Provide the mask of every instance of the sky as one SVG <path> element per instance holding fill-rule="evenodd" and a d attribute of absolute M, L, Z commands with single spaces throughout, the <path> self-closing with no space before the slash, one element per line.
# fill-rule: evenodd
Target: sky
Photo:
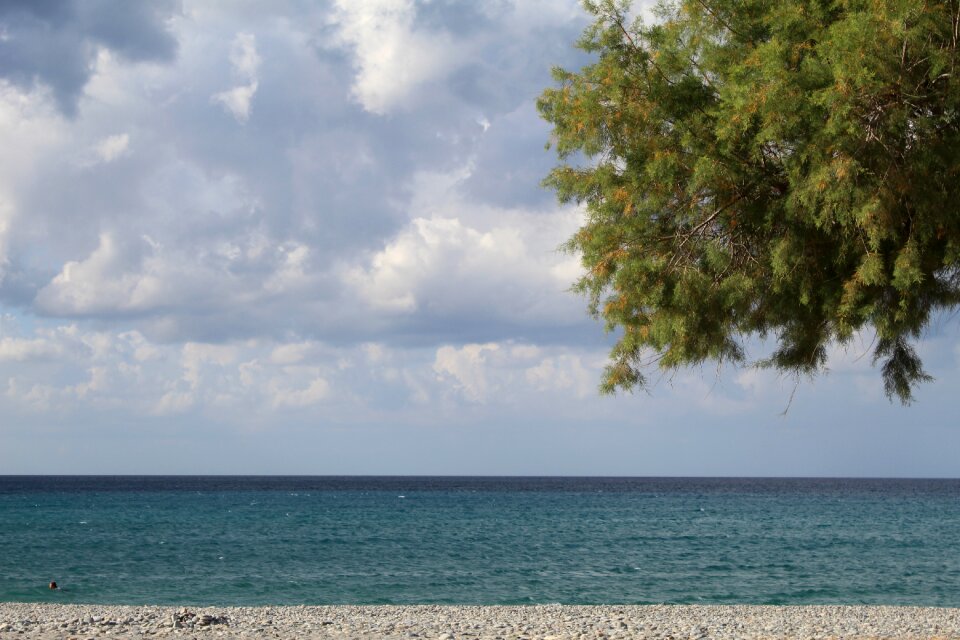
<path fill-rule="evenodd" d="M 798 382 L 772 372 L 704 366 L 658 377 L 649 392 L 600 397 L 596 389 L 612 340 L 569 288 L 582 269 L 577 257 L 557 250 L 582 222 L 579 207 L 562 205 L 539 183 L 556 162 L 534 104 L 556 65 L 575 70 L 591 60 L 572 46 L 589 19 L 575 0 L 360 0 L 258 2 L 7 0 L 0 5 L 0 474 L 305 474 L 737 476 L 960 476 L 960 430 L 955 401 L 960 382 L 960 323 L 951 315 L 936 320 L 918 348 L 936 382 L 920 388 L 910 408 L 888 402 L 869 354 L 871 335 L 831 351 L 828 375 Z"/>

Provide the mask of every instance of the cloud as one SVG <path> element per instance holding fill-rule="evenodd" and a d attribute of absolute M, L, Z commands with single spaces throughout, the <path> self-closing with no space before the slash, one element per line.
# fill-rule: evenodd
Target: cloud
<path fill-rule="evenodd" d="M 256 79 L 261 61 L 256 48 L 256 39 L 255 35 L 248 33 L 238 33 L 234 39 L 229 58 L 235 73 L 240 77 L 249 80 Z"/>
<path fill-rule="evenodd" d="M 21 338 L 3 337 L 0 341 L 0 361 L 23 362 L 52 359 L 63 355 L 62 346 L 48 339 L 42 338 L 25 339 Z"/>
<path fill-rule="evenodd" d="M 471 327 L 492 332 L 499 339 L 517 336 L 518 328 L 540 326 L 568 327 L 584 323 L 583 302 L 567 291 L 580 269 L 577 257 L 561 253 L 557 248 L 577 226 L 581 213 L 576 208 L 558 209 L 552 205 L 544 210 L 494 207 L 466 199 L 462 190 L 472 171 L 469 165 L 447 173 L 424 173 L 414 178 L 410 188 L 412 195 L 408 210 L 413 217 L 382 249 L 342 269 L 342 281 L 375 313 L 408 318 L 409 326 L 421 325 L 425 331 L 436 331 L 437 323 L 459 327 L 462 336 L 482 337 L 469 331 Z"/>
<path fill-rule="evenodd" d="M 141 471 L 173 453 L 205 446 L 212 440 L 238 445 L 235 472 L 289 447 L 289 451 L 341 449 L 346 437 L 366 441 L 374 434 L 392 451 L 410 441 L 431 441 L 430 452 L 397 469 L 406 473 L 422 470 L 446 439 L 438 429 L 463 444 L 465 460 L 479 455 L 471 443 L 490 440 L 489 457 L 475 472 L 529 472 L 532 462 L 559 464 L 553 472 L 609 473 L 616 459 L 618 474 L 668 473 L 679 464 L 683 473 L 732 473 L 763 461 L 757 472 L 774 473 L 783 466 L 795 474 L 824 463 L 823 451 L 831 452 L 830 473 L 842 471 L 868 441 L 871 456 L 888 456 L 870 473 L 878 473 L 901 452 L 930 457 L 944 474 L 956 461 L 940 454 L 944 437 L 956 439 L 951 428 L 936 416 L 940 402 L 911 409 L 910 432 L 902 430 L 902 412 L 890 417 L 887 403 L 857 404 L 856 414 L 869 416 L 869 431 L 829 399 L 852 391 L 851 378 L 842 376 L 825 386 L 803 390 L 811 399 L 795 402 L 788 416 L 781 416 L 786 396 L 743 398 L 743 394 L 700 376 L 679 375 L 649 396 L 601 398 L 588 389 L 605 361 L 603 351 L 507 341 L 400 350 L 380 343 L 338 347 L 314 340 L 237 340 L 227 344 L 154 342 L 138 332 L 85 330 L 74 325 L 22 322 L 10 316 L 0 319 L 0 408 L 12 424 L 45 425 L 38 447 L 46 453 L 51 429 L 64 438 L 90 439 L 108 448 L 96 463 L 103 465 L 117 452 L 105 437 L 123 432 L 130 438 L 145 438 Z M 517 467 L 497 468 L 504 437 L 522 460 Z M 943 401 L 947 403 L 956 372 L 934 371 L 944 377 Z M 258 432 L 263 436 L 253 450 L 244 450 L 243 442 Z M 897 418 L 899 426 L 877 424 Z M 916 473 L 929 466 L 906 467 Z"/>
<path fill-rule="evenodd" d="M 129 145 L 129 135 L 125 133 L 108 136 L 95 144 L 94 151 L 96 157 L 100 162 L 109 163 L 123 155 L 127 152 Z"/>
<path fill-rule="evenodd" d="M 433 367 L 434 371 L 441 377 L 449 377 L 468 399 L 475 402 L 486 401 L 493 387 L 486 374 L 486 366 L 488 357 L 499 350 L 499 345 L 493 343 L 489 344 L 469 344 L 458 349 L 451 346 L 444 346 L 437 350 L 436 357 Z"/>
<path fill-rule="evenodd" d="M 132 416 L 160 416 L 193 412 L 228 411 L 234 417 L 268 415 L 272 409 L 300 409 L 313 406 L 327 398 L 332 389 L 325 372 L 336 372 L 338 355 L 315 343 L 278 343 L 259 341 L 241 341 L 225 344 L 189 342 L 182 345 L 152 342 L 139 332 L 82 331 L 72 324 L 60 327 L 36 329 L 33 334 L 0 337 L 0 380 L 5 381 L 5 396 L 23 410 L 34 412 L 80 411 L 119 407 Z M 4 331 L 16 332 L 20 329 L 14 319 L 4 319 Z"/>
<path fill-rule="evenodd" d="M 131 322 L 152 337 L 168 340 L 207 340 L 217 335 L 221 341 L 240 336 L 283 334 L 288 325 L 276 318 L 277 307 L 294 311 L 288 322 L 315 322 L 314 318 L 302 318 L 297 310 L 308 303 L 314 281 L 308 247 L 294 241 L 280 242 L 256 232 L 203 248 L 169 246 L 146 235 L 131 242 L 115 232 L 102 232 L 96 247 L 84 258 L 68 262 L 37 294 L 33 304 L 36 311 L 48 316 L 79 318 L 96 318 L 127 326 Z"/>
<path fill-rule="evenodd" d="M 416 99 L 423 85 L 442 78 L 462 60 L 464 53 L 445 32 L 418 28 L 415 24 L 417 8 L 413 0 L 374 0 L 367 2 L 353 2 L 349 0 L 337 0 L 332 18 L 338 34 L 338 42 L 353 53 L 356 75 L 352 89 L 354 96 L 366 110 L 374 114 L 383 115 Z"/>
<path fill-rule="evenodd" d="M 272 380 L 268 386 L 267 390 L 270 396 L 272 406 L 279 408 L 302 408 L 317 404 L 326 398 L 330 392 L 330 384 L 315 371 L 308 368 L 284 369 L 284 378 Z M 300 386 L 305 377 L 308 383 L 304 386 Z"/>
<path fill-rule="evenodd" d="M 15 317 L 2 320 L 0 344 L 0 380 L 6 387 L 6 398 L 27 412 L 94 411 L 118 407 L 131 416 L 209 415 L 246 424 L 268 418 L 275 411 L 314 411 L 343 420 L 376 413 L 385 404 L 395 411 L 415 413 L 427 402 L 434 402 L 438 412 L 456 412 L 458 406 L 486 405 L 503 407 L 541 404 L 537 399 L 584 398 L 603 361 L 602 354 L 509 341 L 424 348 L 398 349 L 377 342 L 335 347 L 318 340 L 235 340 L 224 343 L 188 342 L 183 344 L 154 341 L 138 331 L 83 330 L 75 324 L 43 326 L 24 332 Z"/>
<path fill-rule="evenodd" d="M 201 381 L 201 372 L 204 366 L 210 364 L 220 367 L 231 365 L 237 361 L 239 353 L 238 348 L 233 345 L 207 344 L 189 342 L 183 346 L 181 360 L 183 368 L 183 378 L 189 385 L 191 389 L 197 389 Z"/>
<path fill-rule="evenodd" d="M 220 103 L 239 122 L 243 123 L 248 120 L 251 112 L 251 102 L 259 87 L 258 72 L 261 61 L 256 48 L 256 39 L 253 34 L 245 33 L 238 33 L 234 39 L 229 57 L 233 68 L 234 75 L 244 83 L 222 92 L 213 95 L 211 100 Z"/>
<path fill-rule="evenodd" d="M 101 408 L 109 406 L 131 408 L 130 398 L 134 397 L 128 385 L 135 383 L 131 374 L 137 369 L 122 361 L 123 355 L 130 353 L 130 345 L 136 341 L 137 334 L 129 333 L 112 336 L 98 332 L 84 332 L 74 324 L 35 328 L 32 334 L 7 336 L 0 340 L 0 379 L 6 382 L 5 396 L 17 406 L 28 411 L 44 413 L 64 411 L 80 405 Z M 6 332 L 19 333 L 20 329 L 15 318 L 8 317 L 3 328 Z"/>
<path fill-rule="evenodd" d="M 304 360 L 310 352 L 312 345 L 307 342 L 298 342 L 294 343 L 280 345 L 273 349 L 268 360 L 273 364 L 282 365 L 289 365 L 296 364 Z"/>
<path fill-rule="evenodd" d="M 108 371 L 103 367 L 92 367 L 88 369 L 88 379 L 68 388 L 67 392 L 74 395 L 80 399 L 85 399 L 89 395 L 104 391 L 108 388 L 109 384 Z"/>
<path fill-rule="evenodd" d="M 583 323 L 582 302 L 564 292 L 577 260 L 554 252 L 574 217 L 565 212 L 558 227 L 550 199 L 531 181 L 533 207 L 504 198 L 494 207 L 479 207 L 465 176 L 487 175 L 486 161 L 473 162 L 480 138 L 493 132 L 527 131 L 530 119 L 506 118 L 498 106 L 463 103 L 458 81 L 444 71 L 426 82 L 439 100 L 419 105 L 420 114 L 398 106 L 389 118 L 370 118 L 348 95 L 356 72 L 354 50 L 339 38 L 341 24 L 330 25 L 330 8 L 305 9 L 244 7 L 235 11 L 194 7 L 167 24 L 180 52 L 170 64 L 137 66 L 113 50 L 99 49 L 81 115 L 50 129 L 57 134 L 46 147 L 25 137 L 18 155 L 31 159 L 9 191 L 8 271 L 16 274 L 1 293 L 38 313 L 142 331 L 154 339 L 178 340 L 295 335 L 303 337 L 333 336 L 340 343 L 383 339 L 388 345 L 415 339 L 435 345 L 455 338 L 460 320 L 476 315 L 461 340 L 499 340 L 533 335 L 540 318 L 565 327 Z M 495 28 L 514 19 L 510 5 L 455 11 L 443 6 L 398 4 L 333 7 L 348 22 L 368 10 L 420 40 L 463 39 L 465 55 L 504 39 Z M 484 76 L 483 85 L 496 87 L 509 66 L 466 66 L 457 73 Z M 255 83 L 255 105 L 242 92 L 209 108 L 211 96 Z M 512 103 L 531 102 L 535 85 L 517 80 Z M 409 268 L 392 261 L 408 249 L 417 253 Z M 254 116 L 258 126 L 238 129 L 233 122 Z M 329 34 L 347 56 L 320 43 Z M 535 73 L 547 81 L 546 57 Z M 449 268 L 459 281 L 444 281 L 441 273 Z M 511 297 L 497 300 L 497 287 Z M 56 233 L 67 224 L 75 233 Z M 457 256 L 457 247 L 476 256 Z"/>
<path fill-rule="evenodd" d="M 32 0 L 9 0 L 0 4 L 0 22 L 4 27 L 4 36 L 0 41 L 0 77 L 27 91 L 38 83 L 50 88 L 61 112 L 71 117 L 76 115 L 79 99 L 88 80 L 99 49 L 106 48 L 127 60 L 135 62 L 170 62 L 175 58 L 177 43 L 170 30 L 170 21 L 179 11 L 179 2 L 171 0 L 143 3 L 108 0 L 104 2 L 85 2 L 81 0 L 70 0 L 62 2 L 36 2 Z"/>
<path fill-rule="evenodd" d="M 89 315 L 112 311 L 122 312 L 144 310 L 161 302 L 164 278 L 159 274 L 155 263 L 148 263 L 144 271 L 132 271 L 128 268 L 137 260 L 137 256 L 119 244 L 113 234 L 104 232 L 100 235 L 98 245 L 85 260 L 67 262 L 57 276 L 37 294 L 36 302 L 39 308 L 48 313 L 59 315 Z"/>
<path fill-rule="evenodd" d="M 14 212 L 13 207 L 9 200 L 0 191 L 0 283 L 2 283 L 5 277 L 9 259 L 7 255 L 7 237 Z"/>
<path fill-rule="evenodd" d="M 24 196 L 24 191 L 37 183 L 37 172 L 51 165 L 46 161 L 57 149 L 68 134 L 64 124 L 54 110 L 48 106 L 41 92 L 24 92 L 0 80 L 0 282 L 4 281 L 7 269 L 10 265 L 10 235 L 15 232 L 20 202 Z"/>
<path fill-rule="evenodd" d="M 238 86 L 228 90 L 215 94 L 212 98 L 213 101 L 221 104 L 227 111 L 231 113 L 238 122 L 243 123 L 247 121 L 249 117 L 251 108 L 251 101 L 257 90 L 258 83 L 253 80 L 250 84 Z"/>
<path fill-rule="evenodd" d="M 372 256 L 369 269 L 352 272 L 349 278 L 369 304 L 376 309 L 410 313 L 424 308 L 449 313 L 463 309 L 462 303 L 476 308 L 496 303 L 495 298 L 511 294 L 535 295 L 534 286 L 546 286 L 547 294 L 560 292 L 565 283 L 551 282 L 549 266 L 546 270 L 536 268 L 549 260 L 535 254 L 537 250 L 527 245 L 530 240 L 518 227 L 505 225 L 487 230 L 472 229 L 456 218 L 415 218 L 406 229 L 383 250 Z M 525 301 L 512 299 L 508 313 L 524 312 L 516 306 Z M 472 303 L 457 291 L 470 290 L 473 297 Z M 560 256 L 551 261 L 559 263 L 565 259 Z M 523 282 L 528 278 L 535 282 Z"/>
<path fill-rule="evenodd" d="M 501 343 L 467 344 L 459 347 L 446 345 L 437 349 L 432 367 L 439 381 L 450 386 L 468 402 L 507 404 L 518 402 L 532 402 L 538 396 L 585 398 L 595 394 L 599 372 L 604 360 L 596 354 L 573 353 L 524 343 L 505 342 Z"/>
<path fill-rule="evenodd" d="M 585 398 L 597 392 L 597 366 L 587 367 L 579 355 L 569 354 L 562 354 L 555 357 L 549 357 L 530 367 L 525 370 L 525 379 L 539 391 L 561 391 L 570 392 L 579 398 Z"/>

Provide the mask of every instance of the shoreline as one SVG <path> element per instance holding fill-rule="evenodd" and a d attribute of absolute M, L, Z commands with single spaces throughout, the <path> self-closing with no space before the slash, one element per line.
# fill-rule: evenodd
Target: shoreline
<path fill-rule="evenodd" d="M 519 639 L 526 638 L 596 640 L 604 638 L 720 639 L 761 638 L 960 638 L 960 608 L 841 605 L 559 605 L 489 606 L 427 605 L 208 607 L 140 606 L 36 603 L 0 603 L 0 637 L 60 638 L 137 637 L 160 638 L 400 638 L 450 640 L 462 638 Z"/>

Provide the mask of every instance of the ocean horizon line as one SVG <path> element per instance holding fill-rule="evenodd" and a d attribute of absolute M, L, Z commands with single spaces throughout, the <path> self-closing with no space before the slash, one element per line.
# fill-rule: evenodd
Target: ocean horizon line
<path fill-rule="evenodd" d="M 923 476 L 901 475 L 882 476 L 862 475 L 671 475 L 561 474 L 393 474 L 389 473 L 327 474 L 267 473 L 64 473 L 28 473 L 0 474 L 0 479 L 9 478 L 332 478 L 421 479 L 425 478 L 438 479 L 570 479 L 675 480 L 689 479 L 708 480 L 866 480 L 960 480 L 960 476 Z"/>

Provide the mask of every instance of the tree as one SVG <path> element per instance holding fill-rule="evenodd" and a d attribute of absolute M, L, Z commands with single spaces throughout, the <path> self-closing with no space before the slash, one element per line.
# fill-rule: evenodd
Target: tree
<path fill-rule="evenodd" d="M 538 99 L 540 115 L 553 125 L 551 141 L 561 161 L 545 181 L 563 202 L 585 203 L 586 221 L 566 247 L 581 254 L 586 273 L 573 287 L 589 297 L 591 311 L 619 334 L 600 388 L 606 392 L 646 385 L 645 370 L 656 364 L 666 370 L 708 361 L 748 363 L 744 344 L 754 336 L 774 338 L 773 354 L 751 364 L 811 376 L 823 370 L 829 344 L 848 342 L 858 331 L 875 332 L 874 363 L 881 363 L 886 394 L 908 404 L 918 383 L 929 379 L 912 345 L 937 313 L 960 303 L 960 91 L 957 78 L 960 0 L 687 0 L 660 5 L 655 22 L 630 21 L 627 1 L 585 2 L 595 21 L 577 44 L 596 59 L 578 72 L 554 69 L 555 84 Z"/>

